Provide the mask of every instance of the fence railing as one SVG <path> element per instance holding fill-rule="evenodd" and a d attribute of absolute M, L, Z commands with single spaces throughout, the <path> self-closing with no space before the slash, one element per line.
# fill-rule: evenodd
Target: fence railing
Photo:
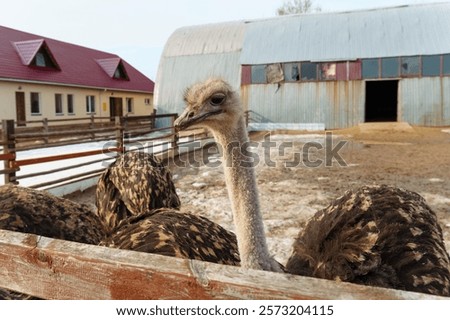
<path fill-rule="evenodd" d="M 2 268 L 0 275 L 0 282 L 4 288 L 46 299 L 167 299 L 175 300 L 186 299 L 253 299 L 266 300 L 305 299 L 367 299 L 411 299 L 444 299 L 440 297 L 418 293 L 366 286 L 343 282 L 254 270 L 205 262 L 98 246 L 47 238 L 36 235 L 0 230 L 0 264 Z"/>
<path fill-rule="evenodd" d="M 1 133 L 0 146 L 3 151 L 0 155 L 0 161 L 3 161 L 3 169 L 0 169 L 0 175 L 4 175 L 4 182 L 19 184 L 21 180 L 59 173 L 66 172 L 62 177 L 47 179 L 27 186 L 37 188 L 44 188 L 58 184 L 73 182 L 97 176 L 103 172 L 106 167 L 97 165 L 95 169 L 85 169 L 89 166 L 113 159 L 119 154 L 131 149 L 147 151 L 164 158 L 178 154 L 180 146 L 196 140 L 208 139 L 205 131 L 199 131 L 182 133 L 181 137 L 174 132 L 173 124 L 178 114 L 154 114 L 150 116 L 123 117 L 107 118 L 88 118 L 70 119 L 70 124 L 60 123 L 68 120 L 51 120 L 33 121 L 34 125 L 39 121 L 43 125 L 30 128 L 16 127 L 14 120 L 3 120 L 1 126 Z M 26 151 L 74 145 L 81 145 L 92 142 L 99 142 L 93 149 L 71 152 L 65 151 L 54 153 L 46 150 L 39 155 L 34 155 L 21 158 L 20 153 Z M 155 128 L 155 119 L 168 118 L 168 126 L 161 128 Z M 44 169 L 40 168 L 32 171 L 22 169 L 28 166 L 49 163 L 48 167 Z M 54 166 L 49 164 L 56 162 L 71 159 L 80 159 L 67 164 Z M 77 173 L 67 174 L 68 170 L 73 170 Z"/>

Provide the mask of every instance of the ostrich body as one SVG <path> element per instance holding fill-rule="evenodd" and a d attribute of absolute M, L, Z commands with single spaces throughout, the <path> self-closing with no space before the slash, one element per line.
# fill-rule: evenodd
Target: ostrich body
<path fill-rule="evenodd" d="M 119 157 L 103 172 L 98 181 L 96 191 L 96 203 L 98 215 L 106 222 L 110 230 L 114 230 L 121 221 L 131 216 L 138 215 L 151 209 L 166 208 L 180 208 L 180 202 L 169 170 L 157 158 L 150 154 L 142 152 L 127 152 Z"/>
<path fill-rule="evenodd" d="M 169 208 L 152 210 L 137 216 L 133 216 L 123 221 L 112 236 L 101 243 L 106 246 L 123 249 L 145 252 L 187 259 L 193 259 L 229 265 L 239 265 L 239 256 L 236 238 L 234 234 L 226 230 L 219 225 L 203 217 Z"/>
<path fill-rule="evenodd" d="M 57 197 L 47 192 L 18 186 L 10 184 L 0 186 L 0 229 L 21 232 L 30 233 L 52 238 L 78 242 L 89 244 L 97 244 L 106 237 L 107 232 L 103 222 L 87 205 L 79 204 L 63 198 Z"/>
<path fill-rule="evenodd" d="M 128 152 L 117 159 L 101 176 L 96 191 L 96 203 L 99 215 L 105 220 L 112 232 L 111 236 L 101 242 L 101 245 L 117 248 L 164 255 L 188 259 L 194 259 L 237 266 L 240 262 L 235 235 L 213 222 L 203 217 L 178 210 L 180 203 L 170 172 L 164 165 L 152 155 L 142 152 Z"/>
<path fill-rule="evenodd" d="M 421 196 L 416 193 L 399 188 L 384 185 L 380 186 L 365 186 L 355 191 L 348 191 L 327 207 L 317 212 L 298 236 L 294 245 L 294 251 L 286 266 L 288 273 L 356 283 L 446 296 L 450 296 L 450 283 L 449 258 L 445 248 L 441 230 L 435 214 L 429 207 Z"/>
<path fill-rule="evenodd" d="M 18 186 L 10 184 L 0 186 L 0 229 L 34 234 L 47 237 L 96 245 L 107 236 L 107 230 L 101 219 L 86 205 L 79 204 L 72 201 L 54 196 L 47 192 Z M 28 295 L 0 288 L 0 300 L 9 299 L 36 299 Z"/>
<path fill-rule="evenodd" d="M 450 283 L 449 278 L 449 259 L 443 243 L 442 233 L 434 214 L 421 197 L 416 194 L 399 189 L 386 187 L 374 188 L 366 187 L 355 193 L 348 193 L 337 201 L 340 205 L 335 205 L 318 212 L 300 235 L 294 247 L 294 252 L 288 263 L 288 272 L 309 275 L 421 292 L 448 295 Z M 196 84 L 185 92 L 186 108 L 181 116 L 175 122 L 177 129 L 206 127 L 212 132 L 217 142 L 222 146 L 225 178 L 232 207 L 242 267 L 249 268 L 276 271 L 282 270 L 268 252 L 259 205 L 258 194 L 254 170 L 249 166 L 245 166 L 248 160 L 245 154 L 245 147 L 248 137 L 244 121 L 243 110 L 238 96 L 227 83 L 219 79 L 210 79 L 203 83 Z M 365 201 L 354 201 L 364 194 Z M 408 272 L 407 276 L 395 274 L 397 272 Z"/>

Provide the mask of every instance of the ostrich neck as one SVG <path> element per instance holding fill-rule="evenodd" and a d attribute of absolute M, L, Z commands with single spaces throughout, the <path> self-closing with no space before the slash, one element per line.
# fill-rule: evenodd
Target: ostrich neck
<path fill-rule="evenodd" d="M 242 267 L 247 268 L 277 271 L 278 265 L 270 256 L 267 246 L 262 217 L 260 212 L 260 208 L 258 192 L 255 175 L 254 167 L 244 166 L 247 159 L 247 165 L 249 160 L 242 151 L 242 146 L 247 147 L 248 136 L 244 120 L 240 119 L 236 125 L 231 129 L 228 127 L 222 131 L 215 131 L 214 134 L 217 142 L 222 146 L 223 154 L 223 163 L 226 183 L 229 196 L 232 206 L 233 215 Z"/>

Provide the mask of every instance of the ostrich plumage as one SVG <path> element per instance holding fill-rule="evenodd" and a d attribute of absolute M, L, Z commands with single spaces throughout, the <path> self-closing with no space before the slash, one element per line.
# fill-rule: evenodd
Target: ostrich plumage
<path fill-rule="evenodd" d="M 449 258 L 444 245 L 442 233 L 434 213 L 419 195 L 399 188 L 384 186 L 380 187 L 364 187 L 356 192 L 348 192 L 327 208 L 318 212 L 299 235 L 294 247 L 294 252 L 287 265 L 288 272 L 337 280 L 443 295 L 449 295 Z M 264 230 L 254 169 L 243 165 L 248 162 L 245 148 L 248 138 L 244 120 L 243 108 L 237 93 L 228 83 L 220 79 L 211 79 L 194 85 L 185 92 L 186 109 L 174 123 L 179 130 L 198 128 L 207 128 L 212 132 L 216 140 L 222 147 L 225 178 L 229 197 L 231 201 L 241 262 L 243 268 L 260 269 L 270 271 L 282 271 L 268 252 Z"/>
<path fill-rule="evenodd" d="M 239 265 L 239 256 L 235 234 L 226 230 L 219 225 L 201 216 L 168 208 L 161 208 L 128 218 L 121 223 L 114 234 L 101 244 L 110 247 L 131 250 L 189 259 L 193 259 L 229 265 Z"/>
<path fill-rule="evenodd" d="M 57 197 L 47 192 L 18 186 L 10 184 L 0 186 L 0 229 L 29 233 L 52 238 L 78 242 L 97 245 L 107 236 L 107 229 L 102 220 L 87 205 L 79 204 L 63 198 Z M 34 299 L 34 297 L 27 295 L 0 288 L 0 299 Z"/>
<path fill-rule="evenodd" d="M 53 195 L 48 192 L 29 188 L 22 187 L 10 184 L 0 186 L 0 229 L 21 232 L 30 233 L 52 238 L 78 242 L 89 244 L 97 244 L 104 239 L 107 234 L 106 228 L 102 221 L 88 205 L 81 204 L 62 198 Z"/>
<path fill-rule="evenodd" d="M 396 187 L 383 185 L 379 186 L 365 186 L 353 191 L 349 191 L 325 208 L 317 212 L 300 232 L 295 242 L 293 253 L 286 266 L 288 272 L 295 274 L 356 283 L 446 296 L 450 296 L 450 284 L 449 257 L 444 244 L 442 232 L 434 212 L 419 194 Z"/>
<path fill-rule="evenodd" d="M 239 257 L 236 238 L 234 234 L 226 230 L 219 225 L 201 216 L 178 210 L 180 203 L 172 177 L 169 169 L 151 154 L 136 151 L 126 153 L 118 158 L 102 175 L 97 186 L 96 195 L 96 202 L 99 214 L 113 231 L 111 235 L 100 244 L 110 247 L 165 255 L 188 259 L 195 259 L 224 264 L 235 265 L 239 264 Z"/>
<path fill-rule="evenodd" d="M 107 224 L 110 230 L 114 230 L 122 220 L 135 215 L 138 215 L 152 209 L 165 208 L 180 208 L 180 202 L 170 172 L 162 162 L 152 155 L 144 152 L 132 151 L 134 152 L 128 152 L 120 156 L 103 172 L 98 181 L 96 189 L 96 199 L 97 213 Z"/>

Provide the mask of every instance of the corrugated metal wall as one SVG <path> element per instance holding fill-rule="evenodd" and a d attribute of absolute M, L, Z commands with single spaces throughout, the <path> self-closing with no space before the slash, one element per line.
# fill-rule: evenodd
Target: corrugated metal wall
<path fill-rule="evenodd" d="M 405 121 L 413 125 L 432 126 L 446 126 L 450 125 L 450 77 L 427 77 L 425 78 L 418 78 L 404 79 L 399 82 L 399 108 L 401 121 Z"/>
<path fill-rule="evenodd" d="M 331 81 L 329 82 L 289 83 L 282 84 L 279 88 L 277 84 L 259 85 L 251 85 L 243 86 L 241 90 L 243 103 L 246 109 L 251 111 L 251 117 L 255 122 L 278 123 L 324 123 L 326 129 L 331 129 L 349 127 L 364 121 L 364 107 L 365 87 L 363 81 Z"/>
<path fill-rule="evenodd" d="M 159 68 L 158 76 L 166 80 L 157 82 L 157 92 L 158 96 L 154 98 L 157 102 L 158 114 L 169 113 L 181 113 L 184 107 L 184 101 L 183 99 L 184 91 L 195 83 L 213 77 L 220 77 L 232 84 L 235 88 L 239 88 L 241 76 L 239 61 L 240 55 L 237 51 L 232 53 L 212 54 L 196 55 L 192 56 L 170 57 L 164 59 L 164 68 Z M 166 126 L 167 123 L 158 122 L 157 126 Z"/>

